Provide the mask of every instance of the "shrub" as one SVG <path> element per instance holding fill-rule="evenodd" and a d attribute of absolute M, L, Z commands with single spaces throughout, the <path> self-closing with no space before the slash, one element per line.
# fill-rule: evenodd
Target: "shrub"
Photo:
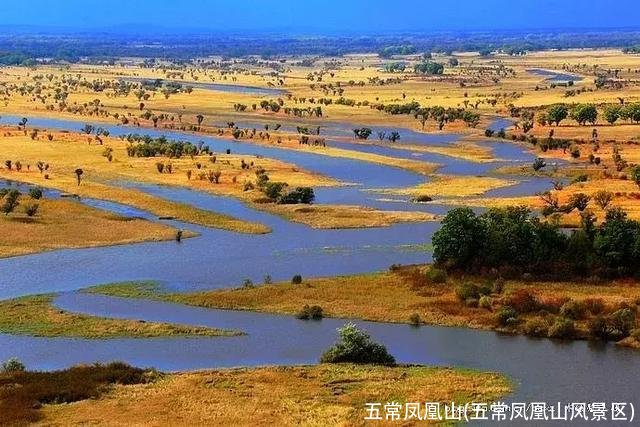
<path fill-rule="evenodd" d="M 550 313 L 558 314 L 564 305 L 569 299 L 565 297 L 546 297 L 540 301 L 540 309 L 546 311 Z"/>
<path fill-rule="evenodd" d="M 597 315 L 603 312 L 605 308 L 604 301 L 600 298 L 586 298 L 583 302 L 585 309 L 593 315 Z"/>
<path fill-rule="evenodd" d="M 418 313 L 414 313 L 410 315 L 409 320 L 410 324 L 414 326 L 420 326 L 421 322 L 422 323 L 420 315 Z"/>
<path fill-rule="evenodd" d="M 525 289 L 519 289 L 510 294 L 507 298 L 507 305 L 510 306 L 520 313 L 527 313 L 536 311 L 540 308 L 540 303 L 534 295 Z"/>
<path fill-rule="evenodd" d="M 502 277 L 498 277 L 494 282 L 492 288 L 492 292 L 496 294 L 500 294 L 502 293 L 504 289 L 505 281 Z"/>
<path fill-rule="evenodd" d="M 635 326 L 635 312 L 627 308 L 622 308 L 609 315 L 607 318 L 607 323 L 609 330 L 609 334 L 612 339 L 618 340 L 629 336 L 630 332 Z"/>
<path fill-rule="evenodd" d="M 537 337 L 546 337 L 548 334 L 548 324 L 542 319 L 538 318 L 528 319 L 524 326 L 523 330 L 526 335 Z"/>
<path fill-rule="evenodd" d="M 21 362 L 18 358 L 12 357 L 2 363 L 2 371 L 7 373 L 12 372 L 24 372 L 26 369 L 25 365 Z"/>
<path fill-rule="evenodd" d="M 484 295 L 480 297 L 478 304 L 480 308 L 485 308 L 483 309 L 491 310 L 492 306 L 492 299 L 489 295 Z"/>
<path fill-rule="evenodd" d="M 447 275 L 445 271 L 441 269 L 434 267 L 432 267 L 427 270 L 426 275 L 427 280 L 431 283 L 438 284 L 445 283 L 447 279 Z"/>
<path fill-rule="evenodd" d="M 297 313 L 296 316 L 298 319 L 307 320 L 311 319 L 312 320 L 319 320 L 323 318 L 323 310 L 320 306 L 316 305 L 311 306 L 305 305 L 300 312 Z"/>
<path fill-rule="evenodd" d="M 291 282 L 293 284 L 301 284 L 302 282 L 302 276 L 298 274 L 297 274 L 292 277 Z"/>
<path fill-rule="evenodd" d="M 28 204 L 24 206 L 24 210 L 25 214 L 29 217 L 32 217 L 36 215 L 39 207 L 39 205 L 35 203 L 31 204 Z"/>
<path fill-rule="evenodd" d="M 570 319 L 559 317 L 553 324 L 549 329 L 548 334 L 549 338 L 565 339 L 569 339 L 574 337 L 576 332 L 574 322 Z"/>
<path fill-rule="evenodd" d="M 43 190 L 39 187 L 33 187 L 29 189 L 29 196 L 33 199 L 41 199 L 43 195 Z"/>
<path fill-rule="evenodd" d="M 513 323 L 517 320 L 518 316 L 518 312 L 514 308 L 507 306 L 502 306 L 498 311 L 496 315 L 499 325 L 506 326 Z"/>
<path fill-rule="evenodd" d="M 465 301 L 469 299 L 473 299 L 477 300 L 480 296 L 480 291 L 478 286 L 474 284 L 466 282 L 460 285 L 455 288 L 455 294 L 460 300 Z"/>
<path fill-rule="evenodd" d="M 577 320 L 584 318 L 586 313 L 586 309 L 583 303 L 573 300 L 569 300 L 562 305 L 559 312 L 562 316 L 570 319 Z"/>
<path fill-rule="evenodd" d="M 357 327 L 352 323 L 347 323 L 343 327 L 338 329 L 340 340 L 321 355 L 320 363 L 347 363 L 370 364 L 395 365 L 395 360 L 393 356 L 389 354 L 387 350 L 383 345 L 373 342 L 368 334 Z"/>

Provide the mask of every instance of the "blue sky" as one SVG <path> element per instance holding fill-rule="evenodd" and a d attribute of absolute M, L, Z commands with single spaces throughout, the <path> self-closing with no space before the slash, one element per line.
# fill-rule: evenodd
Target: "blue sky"
<path fill-rule="evenodd" d="M 510 29 L 601 28 L 640 27 L 640 8 L 637 0 L 442 0 L 438 1 L 426 0 L 299 0 L 293 1 L 243 0 L 21 0 L 3 2 L 0 17 L 0 26 L 12 25 L 84 30 L 89 29 L 116 30 L 137 27 L 137 31 L 148 32 L 163 30 L 193 30 L 222 31 L 245 30 L 308 33 L 338 33 L 343 32 L 368 34 L 394 31 L 418 31 Z"/>

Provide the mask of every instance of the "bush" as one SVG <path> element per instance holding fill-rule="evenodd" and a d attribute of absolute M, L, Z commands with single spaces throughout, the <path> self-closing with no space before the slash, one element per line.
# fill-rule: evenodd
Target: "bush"
<path fill-rule="evenodd" d="M 571 319 L 563 318 L 562 317 L 557 319 L 549 329 L 548 334 L 549 338 L 565 339 L 569 339 L 574 337 L 576 332 L 575 325 Z"/>
<path fill-rule="evenodd" d="M 12 357 L 2 363 L 2 371 L 7 373 L 14 372 L 24 372 L 26 369 L 25 365 L 21 362 L 18 358 Z"/>
<path fill-rule="evenodd" d="M 28 204 L 24 206 L 24 210 L 25 214 L 29 217 L 32 217 L 36 215 L 39 207 L 39 205 L 35 203 L 31 204 Z"/>
<path fill-rule="evenodd" d="M 507 301 L 506 305 L 510 306 L 520 313 L 528 313 L 536 311 L 540 308 L 540 304 L 536 297 L 531 293 L 525 289 L 518 289 L 507 297 Z"/>
<path fill-rule="evenodd" d="M 293 284 L 301 284 L 302 282 L 302 276 L 298 274 L 297 274 L 292 277 L 291 282 Z"/>
<path fill-rule="evenodd" d="M 311 306 L 305 305 L 300 312 L 297 313 L 296 316 L 298 319 L 307 320 L 311 319 L 312 320 L 319 320 L 323 318 L 323 310 L 320 306 L 316 305 Z"/>
<path fill-rule="evenodd" d="M 559 314 L 561 309 L 568 300 L 568 298 L 564 297 L 546 297 L 540 301 L 540 309 L 546 311 L 550 313 Z"/>
<path fill-rule="evenodd" d="M 393 356 L 389 354 L 387 350 L 383 345 L 373 342 L 368 334 L 357 327 L 352 323 L 347 323 L 343 327 L 338 329 L 340 340 L 321 355 L 320 363 L 346 363 L 369 364 L 395 365 L 395 360 Z"/>
<path fill-rule="evenodd" d="M 603 312 L 605 308 L 604 301 L 600 298 L 586 298 L 583 302 L 585 309 L 593 315 L 597 315 Z"/>
<path fill-rule="evenodd" d="M 447 275 L 445 271 L 441 269 L 435 267 L 431 267 L 427 270 L 426 275 L 426 277 L 429 282 L 435 284 L 440 284 L 445 283 L 447 279 Z"/>
<path fill-rule="evenodd" d="M 480 308 L 485 308 L 483 309 L 491 310 L 492 306 L 492 299 L 489 295 L 484 295 L 480 297 L 478 304 Z"/>
<path fill-rule="evenodd" d="M 39 187 L 33 187 L 29 189 L 29 196 L 33 199 L 41 199 L 43 196 L 43 190 Z"/>
<path fill-rule="evenodd" d="M 410 315 L 409 320 L 410 324 L 414 326 L 420 326 L 422 322 L 421 319 L 420 315 L 418 313 L 414 313 Z"/>
<path fill-rule="evenodd" d="M 496 315 L 497 320 L 500 325 L 505 326 L 512 324 L 516 322 L 518 317 L 518 312 L 514 308 L 507 306 L 502 306 L 498 311 Z"/>
<path fill-rule="evenodd" d="M 583 303 L 577 301 L 569 300 L 562 305 L 559 312 L 562 316 L 570 319 L 577 320 L 584 318 L 586 313 L 586 309 Z"/>
<path fill-rule="evenodd" d="M 546 337 L 548 334 L 548 324 L 542 319 L 538 318 L 528 319 L 524 326 L 523 330 L 526 335 L 537 337 Z"/>
<path fill-rule="evenodd" d="M 479 299 L 480 295 L 480 291 L 478 286 L 474 284 L 467 282 L 459 285 L 455 288 L 455 294 L 461 301 L 465 301 L 469 299 Z"/>

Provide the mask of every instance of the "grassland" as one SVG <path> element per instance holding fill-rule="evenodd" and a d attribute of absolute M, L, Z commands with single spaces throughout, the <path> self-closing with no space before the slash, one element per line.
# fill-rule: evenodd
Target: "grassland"
<path fill-rule="evenodd" d="M 40 424 L 52 426 L 74 424 L 108 425 L 180 425 L 186 423 L 204 425 L 284 425 L 365 425 L 365 402 L 415 402 L 492 402 L 511 391 L 510 383 L 500 375 L 466 370 L 412 366 L 385 367 L 325 364 L 316 366 L 243 368 L 175 374 L 168 375 L 159 380 L 146 384 L 116 385 L 98 399 L 84 400 L 70 405 L 44 405 L 40 411 Z M 403 425 L 414 425 L 410 420 Z"/>
<path fill-rule="evenodd" d="M 0 234 L 4 237 L 0 243 L 0 257 L 6 257 L 59 249 L 114 245 L 145 241 L 157 241 L 174 239 L 177 231 L 169 226 L 140 219 L 127 218 L 83 205 L 78 202 L 67 199 L 51 200 L 53 199 L 27 200 L 27 196 L 22 196 L 16 213 L 8 215 L 0 215 Z M 38 212 L 33 218 L 21 213 L 22 206 L 32 204 L 38 204 Z M 183 237 L 195 236 L 190 231 L 184 231 Z"/>
<path fill-rule="evenodd" d="M 48 294 L 16 298 L 10 300 L 0 301 L 0 332 L 4 333 L 44 337 L 73 337 L 91 339 L 130 338 L 170 337 L 209 336 L 231 336 L 240 334 L 240 332 L 202 327 L 180 325 L 158 322 L 146 322 L 122 319 L 111 319 L 69 312 L 56 308 L 53 304 L 55 295 Z"/>
<path fill-rule="evenodd" d="M 564 338 L 587 338 L 589 334 L 589 321 L 598 315 L 604 315 L 622 308 L 635 307 L 640 303 L 640 287 L 633 281 L 589 283 L 583 282 L 542 282 L 515 280 L 507 280 L 497 289 L 492 290 L 484 306 L 476 300 L 471 303 L 460 297 L 461 285 L 469 283 L 493 286 L 488 279 L 480 277 L 453 277 L 435 280 L 427 273 L 432 266 L 406 266 L 391 271 L 358 275 L 307 279 L 300 285 L 287 283 L 187 293 L 164 293 L 151 282 L 113 284 L 90 288 L 89 292 L 125 297 L 157 299 L 202 307 L 290 314 L 297 314 L 306 305 L 322 306 L 324 316 L 387 322 L 416 323 L 498 330 L 513 333 L 526 333 L 527 321 L 541 318 L 551 326 L 567 301 L 587 306 L 597 300 L 598 311 L 590 314 L 587 309 L 575 319 L 576 334 Z M 500 323 L 497 315 L 503 306 L 511 306 L 523 294 L 537 301 L 531 311 L 523 311 L 518 318 L 518 324 L 507 327 Z M 631 337 L 625 344 L 636 345 Z"/>
<path fill-rule="evenodd" d="M 338 205 L 310 205 L 306 206 L 292 205 L 269 205 L 268 211 L 278 214 L 290 221 L 303 223 L 317 229 L 335 229 L 373 227 L 386 227 L 401 222 L 412 222 L 433 221 L 437 220 L 437 216 L 432 214 L 412 211 L 382 211 L 358 206 Z"/>

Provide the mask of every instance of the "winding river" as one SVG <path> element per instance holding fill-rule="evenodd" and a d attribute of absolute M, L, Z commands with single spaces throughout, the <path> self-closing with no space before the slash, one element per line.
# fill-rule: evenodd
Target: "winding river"
<path fill-rule="evenodd" d="M 288 279 L 294 274 L 309 276 L 350 274 L 385 269 L 393 263 L 421 263 L 431 260 L 425 248 L 438 226 L 436 222 L 398 224 L 387 228 L 336 230 L 318 230 L 249 208 L 237 200 L 182 188 L 127 182 L 117 184 L 131 186 L 154 195 L 269 225 L 273 232 L 265 235 L 246 235 L 171 221 L 174 226 L 194 230 L 202 235 L 180 242 L 156 242 L 87 249 L 62 250 L 0 260 L 0 299 L 45 292 L 62 292 L 54 303 L 62 309 L 111 317 L 165 321 L 244 330 L 247 336 L 223 338 L 196 338 L 91 340 L 0 335 L 0 360 L 16 355 L 32 368 L 53 369 L 81 362 L 118 359 L 142 366 L 153 366 L 167 371 L 225 366 L 312 363 L 335 338 L 335 330 L 345 319 L 327 319 L 317 322 L 301 321 L 288 316 L 194 308 L 159 302 L 129 300 L 81 293 L 76 290 L 92 285 L 129 280 L 157 280 L 171 290 L 184 291 L 235 286 L 248 278 L 259 284 L 266 273 L 276 280 Z M 357 322 L 390 348 L 400 362 L 463 366 L 505 372 L 518 383 L 511 401 L 634 401 L 637 390 L 633 376 L 640 368 L 637 352 L 608 345 L 597 346 L 586 342 L 559 342 L 501 335 L 495 333 L 458 328 L 426 327 L 414 328 L 408 325 Z M 405 187 L 424 182 L 425 177 L 399 168 L 307 152 L 163 130 L 105 126 L 115 136 L 135 132 L 193 141 L 202 140 L 218 153 L 230 148 L 233 153 L 277 158 L 354 185 L 317 189 L 317 203 L 359 204 L 378 208 L 445 212 L 447 204 L 415 204 L 402 197 L 387 198 L 374 189 Z M 333 140 L 329 132 L 328 144 L 395 157 L 419 159 L 443 165 L 439 172 L 460 175 L 491 175 L 497 166 L 530 161 L 533 156 L 520 147 L 506 142 L 491 142 L 495 154 L 503 160 L 487 163 L 475 163 L 441 155 L 418 153 L 383 145 L 365 145 Z M 549 179 L 513 177 L 518 184 L 491 191 L 495 197 L 530 194 L 549 188 Z M 28 127 L 78 130 L 85 122 L 30 117 Z M 82 202 L 126 215 L 156 219 L 147 213 L 117 204 L 84 198 Z M 437 136 L 433 144 L 454 143 L 456 135 Z M 2 122 L 16 124 L 18 117 L 3 117 Z M 422 135 L 417 143 L 429 144 L 429 138 Z M 402 138 L 409 143 L 412 134 L 409 130 Z M 506 126 L 500 121 L 493 126 Z"/>

